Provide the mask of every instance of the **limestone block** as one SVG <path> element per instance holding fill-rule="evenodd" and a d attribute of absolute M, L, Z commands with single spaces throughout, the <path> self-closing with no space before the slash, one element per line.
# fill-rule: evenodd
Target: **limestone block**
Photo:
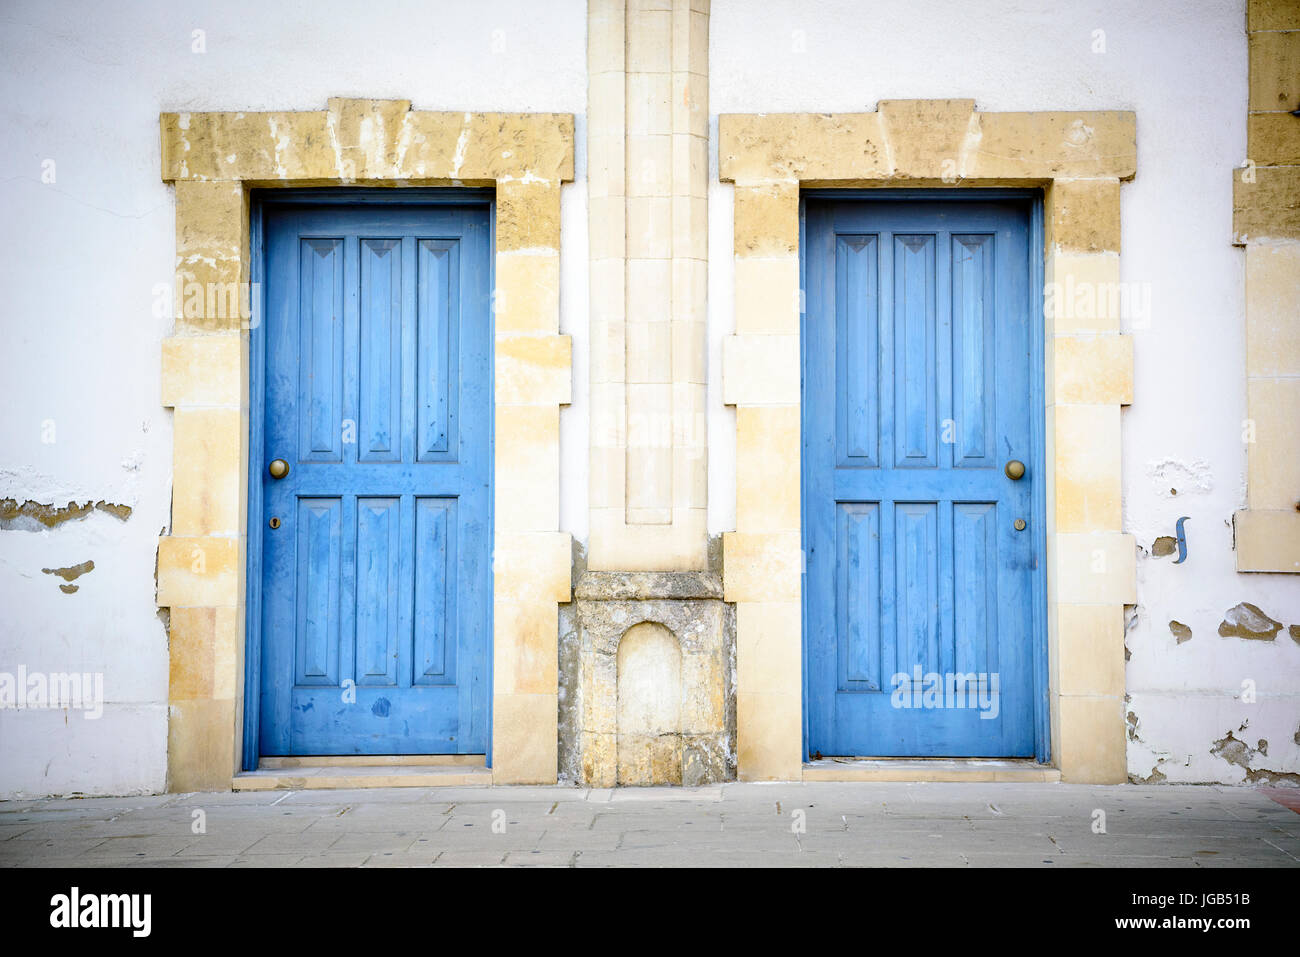
<path fill-rule="evenodd" d="M 1045 218 L 1046 244 L 1049 249 L 1056 248 L 1070 252 L 1120 252 L 1120 185 L 1118 179 L 1057 179 L 1052 182 L 1047 192 L 1046 207 L 1049 213 Z"/>
<path fill-rule="evenodd" d="M 242 401 L 241 354 L 244 347 L 241 335 L 233 334 L 202 336 L 174 336 L 162 340 L 161 404 L 169 407 L 192 406 L 226 406 L 238 408 Z"/>
<path fill-rule="evenodd" d="M 1300 313 L 1300 242 L 1274 245 L 1247 245 L 1246 250 L 1246 317 L 1247 375 L 1253 377 L 1284 376 L 1300 376 L 1300 322 L 1296 318 Z M 1300 122 L 1288 116 L 1298 129 Z"/>
<path fill-rule="evenodd" d="M 1242 572 L 1273 572 L 1300 573 L 1300 512 L 1290 510 L 1241 510 L 1234 514 L 1234 529 L 1237 571 Z"/>
<path fill-rule="evenodd" d="M 1300 378 L 1290 377 L 1248 378 L 1247 385 L 1247 405 L 1249 418 L 1254 424 L 1254 441 L 1247 445 L 1247 501 L 1250 509 L 1279 510 L 1294 509 L 1300 501 L 1300 431 L 1297 427 L 1297 418 L 1300 414 Z"/>
<path fill-rule="evenodd" d="M 240 499 L 246 472 L 241 455 L 244 432 L 244 419 L 239 408 L 182 408 L 175 410 L 173 421 L 173 481 L 171 534 L 182 536 L 237 536 L 242 530 Z"/>
<path fill-rule="evenodd" d="M 1136 543 L 1131 535 L 1115 532 L 1091 533 L 1057 533 L 1049 542 L 1049 572 L 1049 599 L 1064 604 L 1132 604 L 1136 602 Z"/>
<path fill-rule="evenodd" d="M 161 607 L 189 607 L 194 606 L 217 607 L 238 605 L 240 570 L 238 539 L 234 538 L 169 536 L 158 539 L 157 604 Z"/>
<path fill-rule="evenodd" d="M 1057 335 L 1048 339 L 1050 401 L 1059 404 L 1108 404 L 1127 405 L 1133 401 L 1133 338 L 1126 335 Z"/>
<path fill-rule="evenodd" d="M 742 335 L 724 337 L 722 354 L 723 402 L 727 405 L 772 406 L 798 406 L 801 400 L 801 359 L 799 337 L 795 335 Z"/>
<path fill-rule="evenodd" d="M 1124 783 L 1127 779 L 1125 719 L 1122 696 L 1063 695 L 1058 700 L 1059 744 L 1055 758 L 1064 782 L 1071 783 L 1112 784 Z"/>

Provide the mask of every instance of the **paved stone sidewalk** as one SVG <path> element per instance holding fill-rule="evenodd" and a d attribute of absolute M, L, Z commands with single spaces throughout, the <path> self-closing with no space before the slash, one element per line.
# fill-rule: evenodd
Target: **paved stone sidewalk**
<path fill-rule="evenodd" d="M 1006 784 L 735 784 L 698 789 L 461 788 L 213 793 L 137 797 L 0 802 L 0 866 L 748 866 L 1038 866 L 1044 867 L 1211 866 L 1300 866 L 1300 815 L 1253 789 L 1221 787 Z M 1105 834 L 1093 833 L 1100 812 L 1104 814 Z"/>

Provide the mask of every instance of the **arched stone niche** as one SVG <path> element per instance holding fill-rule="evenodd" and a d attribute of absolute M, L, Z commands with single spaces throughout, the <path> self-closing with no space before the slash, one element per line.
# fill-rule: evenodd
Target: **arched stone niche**
<path fill-rule="evenodd" d="M 598 787 L 621 785 L 701 785 L 735 779 L 734 612 L 722 600 L 718 577 L 704 573 L 645 573 L 674 579 L 671 598 L 641 598 L 650 594 L 664 595 L 663 583 L 638 582 L 636 575 L 621 573 L 586 573 L 575 591 L 577 636 L 571 666 L 574 720 L 567 738 L 562 729 L 561 752 L 575 752 L 569 762 L 582 784 Z"/>
<path fill-rule="evenodd" d="M 616 781 L 620 784 L 681 784 L 682 655 L 675 635 L 658 622 L 643 621 L 626 631 L 618 646 L 616 696 Z"/>

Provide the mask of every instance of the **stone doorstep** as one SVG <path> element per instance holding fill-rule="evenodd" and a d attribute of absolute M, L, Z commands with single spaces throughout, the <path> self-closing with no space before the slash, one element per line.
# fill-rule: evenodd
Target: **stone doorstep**
<path fill-rule="evenodd" d="M 275 757 L 262 757 L 259 761 L 259 770 L 280 770 L 294 768 L 408 766 L 433 767 L 455 766 L 460 767 L 486 767 L 486 755 L 462 754 L 400 755 L 334 755 Z"/>
<path fill-rule="evenodd" d="M 1057 783 L 1061 780 L 1059 769 L 1027 760 L 991 759 L 937 759 L 856 758 L 852 759 L 825 759 L 804 763 L 802 780 L 806 782 L 888 782 Z"/>
<path fill-rule="evenodd" d="M 460 787 L 491 786 L 493 773 L 487 767 L 425 763 L 420 765 L 373 763 L 369 765 L 342 765 L 330 764 L 285 768 L 265 768 L 236 775 L 232 780 L 232 791 L 277 790 L 364 789 L 404 787 Z"/>

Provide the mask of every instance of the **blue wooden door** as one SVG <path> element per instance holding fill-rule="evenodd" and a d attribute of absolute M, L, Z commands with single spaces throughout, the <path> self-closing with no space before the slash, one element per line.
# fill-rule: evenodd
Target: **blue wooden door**
<path fill-rule="evenodd" d="M 1033 355 L 1028 201 L 808 200 L 806 207 L 803 442 L 807 728 L 808 754 L 847 756 L 1031 756 L 1035 753 L 1034 608 L 1040 534 L 1032 489 L 1042 478 L 1032 410 L 1040 400 Z M 1012 459 L 1024 464 L 1024 476 L 1015 481 L 1005 471 Z"/>
<path fill-rule="evenodd" d="M 489 519 L 491 390 L 489 217 L 487 205 L 268 205 L 265 215 L 265 345 L 264 440 L 260 472 L 263 504 L 260 751 L 265 755 L 323 754 L 485 753 L 487 743 L 491 576 Z M 289 464 L 288 475 L 276 479 L 269 468 L 277 459 Z"/>

